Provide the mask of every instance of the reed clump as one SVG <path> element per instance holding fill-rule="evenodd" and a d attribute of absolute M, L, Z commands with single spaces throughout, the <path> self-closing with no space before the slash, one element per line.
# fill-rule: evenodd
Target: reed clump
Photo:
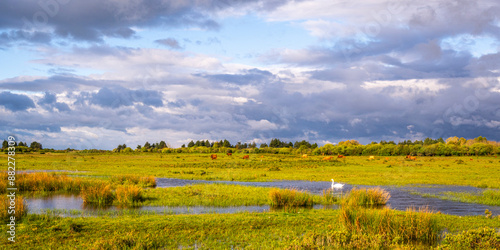
<path fill-rule="evenodd" d="M 156 187 L 156 180 L 154 176 L 147 176 L 127 175 L 118 175 L 116 176 L 112 176 L 111 178 L 111 182 L 116 184 L 123 185 L 137 185 L 143 187 Z"/>
<path fill-rule="evenodd" d="M 120 204 L 134 204 L 140 202 L 142 202 L 144 199 L 142 192 L 142 188 L 134 185 L 132 186 L 121 186 L 117 187 L 115 193 L 116 197 L 116 201 Z"/>
<path fill-rule="evenodd" d="M 440 230 L 436 219 L 431 211 L 427 207 L 421 208 L 417 211 L 413 208 L 409 208 L 403 213 L 387 208 L 377 209 L 371 209 L 360 207 L 346 207 L 342 206 L 340 210 L 340 214 L 339 221 L 349 232 L 374 234 L 375 235 L 381 235 L 386 238 L 395 243 L 402 243 L 406 244 L 411 243 L 434 244 L 437 241 Z"/>
<path fill-rule="evenodd" d="M 282 189 L 272 188 L 269 193 L 270 202 L 270 206 L 275 208 L 284 207 L 284 208 L 291 207 L 309 207 L 314 205 L 314 200 L 312 195 L 305 192 L 294 189 Z"/>
<path fill-rule="evenodd" d="M 43 172 L 39 173 L 20 173 L 15 175 L 15 183 L 17 190 L 21 192 L 26 191 L 57 191 L 76 192 L 80 191 L 82 186 L 90 185 L 86 182 L 90 182 L 79 178 L 72 178 L 65 175 L 57 175 L 54 173 L 48 173 Z M 0 192 L 5 192 L 5 188 L 1 188 L 6 185 L 6 181 L 0 185 Z M 7 180 L 7 173 L 3 172 L 0 177 Z"/>
<path fill-rule="evenodd" d="M 323 199 L 325 204 L 332 204 L 337 203 L 340 199 L 340 197 L 336 195 L 332 189 L 327 189 L 323 190 Z"/>
<path fill-rule="evenodd" d="M 112 190 L 111 185 L 103 183 L 99 183 L 101 184 L 97 184 L 83 188 L 81 192 L 81 196 L 82 198 L 84 203 L 91 203 L 99 205 L 112 205 L 114 198 L 115 200 L 115 196 Z"/>
<path fill-rule="evenodd" d="M 354 207 L 361 206 L 368 207 L 381 206 L 386 204 L 390 197 L 390 193 L 383 189 L 376 187 L 378 188 L 364 189 L 357 189 L 355 188 L 350 191 L 348 195 L 344 196 L 341 201 L 341 206 Z"/>
<path fill-rule="evenodd" d="M 3 195 L 2 195 L 0 199 L 0 217 L 2 221 L 6 222 L 10 221 L 10 217 L 14 216 L 16 221 L 18 221 L 27 214 L 28 211 L 27 206 L 25 199 L 21 196 L 16 196 L 12 201 L 9 196 Z"/>

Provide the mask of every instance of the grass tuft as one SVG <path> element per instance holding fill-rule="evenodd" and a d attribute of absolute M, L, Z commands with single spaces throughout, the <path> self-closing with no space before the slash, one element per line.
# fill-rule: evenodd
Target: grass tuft
<path fill-rule="evenodd" d="M 340 215 L 339 219 L 341 224 L 350 232 L 374 234 L 382 235 L 395 243 L 410 243 L 412 242 L 428 244 L 433 244 L 437 241 L 440 230 L 432 212 L 427 208 L 421 208 L 418 212 L 413 208 L 409 208 L 401 216 L 400 212 L 388 208 L 378 209 L 369 209 L 361 207 L 343 207 L 340 210 Z"/>
<path fill-rule="evenodd" d="M 305 207 L 309 207 L 314 205 L 314 199 L 312 195 L 305 192 L 294 189 L 282 189 L 272 188 L 269 193 L 270 202 L 270 206 L 275 208 L 279 208 L 283 207 L 284 208 Z"/>
<path fill-rule="evenodd" d="M 111 182 L 120 185 L 137 185 L 143 187 L 156 187 L 156 180 L 154 176 L 143 176 L 143 177 L 135 175 L 118 175 L 116 176 L 112 176 L 111 178 Z"/>
<path fill-rule="evenodd" d="M 6 222 L 10 221 L 10 217 L 13 216 L 17 219 L 15 220 L 18 221 L 27 214 L 28 211 L 26 202 L 24 198 L 20 196 L 16 196 L 13 202 L 6 195 L 2 195 L 0 199 L 0 218 L 5 222 Z M 15 203 L 15 209 L 10 208 L 8 207 L 14 206 Z"/>
<path fill-rule="evenodd" d="M 112 204 L 115 197 L 112 191 L 111 185 L 107 184 L 100 184 L 98 185 L 97 185 L 86 187 L 81 191 L 81 196 L 85 204 L 86 203 L 91 203 L 99 205 L 110 205 Z"/>
<path fill-rule="evenodd" d="M 350 191 L 350 193 L 342 198 L 341 203 L 342 206 L 353 207 L 362 206 L 366 207 L 381 206 L 386 204 L 390 197 L 390 193 L 383 189 L 376 187 L 378 188 L 364 189 L 357 189 L 355 188 Z"/>
<path fill-rule="evenodd" d="M 116 188 L 116 201 L 120 204 L 133 204 L 144 201 L 144 198 L 142 194 L 142 188 L 141 188 L 137 186 L 121 186 Z"/>

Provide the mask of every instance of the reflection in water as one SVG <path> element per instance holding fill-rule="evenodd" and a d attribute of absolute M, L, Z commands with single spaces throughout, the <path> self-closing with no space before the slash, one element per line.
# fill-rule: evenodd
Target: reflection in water
<path fill-rule="evenodd" d="M 427 206 L 432 210 L 454 215 L 483 215 L 486 209 L 490 210 L 494 216 L 500 214 L 500 207 L 451 201 L 434 198 L 427 198 L 417 195 L 412 194 L 411 192 L 429 193 L 436 194 L 446 191 L 463 192 L 477 192 L 482 190 L 474 187 L 446 186 L 418 187 L 405 187 L 383 186 L 381 187 L 390 192 L 391 196 L 387 205 L 392 208 L 400 210 L 405 210 L 410 207 L 417 208 Z M 98 207 L 93 205 L 85 204 L 79 196 L 73 195 L 56 195 L 51 197 L 39 198 L 27 198 L 28 208 L 30 213 L 41 213 L 47 209 L 75 210 L 88 212 L 91 213 L 99 211 L 120 211 L 124 210 L 141 211 L 149 211 L 168 214 L 193 214 L 216 213 L 262 212 L 269 211 L 269 206 L 251 206 L 217 207 L 198 206 L 190 207 L 166 207 L 146 206 L 131 208 L 120 208 L 115 206 L 103 207 Z M 223 183 L 239 185 L 266 187 L 291 188 L 302 190 L 321 195 L 323 191 L 331 186 L 331 182 L 289 181 L 263 182 L 242 182 L 187 180 L 164 178 L 157 178 L 157 187 L 162 188 L 169 187 L 182 186 L 199 183 Z M 337 205 L 324 206 L 322 205 L 316 205 L 312 209 L 338 209 Z M 346 184 L 342 190 L 337 193 L 345 193 L 350 191 L 354 186 Z M 359 188 L 368 188 L 373 186 L 355 186 Z"/>

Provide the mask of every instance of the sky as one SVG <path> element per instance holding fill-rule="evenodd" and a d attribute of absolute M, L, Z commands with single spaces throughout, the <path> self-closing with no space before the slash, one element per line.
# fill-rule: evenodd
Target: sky
<path fill-rule="evenodd" d="M 124 143 L 133 148 L 146 142 L 166 141 L 171 147 L 178 147 L 192 140 L 269 143 L 272 138 L 295 142 L 305 140 L 322 145 L 354 138 L 363 144 L 383 140 L 397 141 L 457 136 L 468 138 L 482 136 L 500 142 L 500 3 L 496 0 L 431 0 L 427 1 L 341 0 L 99 0 L 5 0 L 0 3 L 0 139 L 13 135 L 22 142 L 39 141 L 45 148 L 112 149 Z"/>

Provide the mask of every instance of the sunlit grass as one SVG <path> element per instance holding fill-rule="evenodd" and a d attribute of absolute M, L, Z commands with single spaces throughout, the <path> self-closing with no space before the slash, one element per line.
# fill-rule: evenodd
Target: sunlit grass
<path fill-rule="evenodd" d="M 173 249 L 197 247 L 203 249 L 228 249 L 232 248 L 245 249 L 365 249 L 431 249 L 439 245 L 439 241 L 432 244 L 424 243 L 426 238 L 414 240 L 415 236 L 403 236 L 401 227 L 412 228 L 401 223 L 405 219 L 405 211 L 390 211 L 387 220 L 397 227 L 372 232 L 370 227 L 377 224 L 368 224 L 363 232 L 347 230 L 343 224 L 339 222 L 340 210 L 311 210 L 294 214 L 279 212 L 222 214 L 180 215 L 155 215 L 148 212 L 126 211 L 113 212 L 108 215 L 72 218 L 59 216 L 55 210 L 52 215 L 27 215 L 18 226 L 16 230 L 17 240 L 15 244 L 9 244 L 5 237 L 0 238 L 0 248 L 29 249 L 36 245 L 48 249 L 57 249 L 64 245 L 79 249 L 100 249 L 106 246 L 129 249 Z M 500 228 L 500 220 L 474 216 L 455 216 L 440 214 L 432 214 L 432 221 L 437 221 L 440 228 L 445 228 L 451 234 L 475 228 Z M 456 247 L 456 242 L 451 242 L 447 249 L 464 249 Z M 404 244 L 405 238 L 411 243 Z M 416 222 L 408 225 L 421 225 Z M 389 234 L 393 229 L 395 234 Z M 373 215 L 379 217 L 384 215 Z"/>
<path fill-rule="evenodd" d="M 82 189 L 81 194 L 84 203 L 91 203 L 99 205 L 112 205 L 114 198 L 115 200 L 115 196 L 112 190 L 111 185 L 107 184 L 98 184 L 100 185 L 95 185 L 86 187 Z"/>
<path fill-rule="evenodd" d="M 116 176 L 112 176 L 111 178 L 111 182 L 115 184 L 126 185 L 137 185 L 143 187 L 156 187 L 156 180 L 154 176 L 147 176 L 127 175 L 118 175 Z"/>
<path fill-rule="evenodd" d="M 492 228 L 482 228 L 478 229 L 473 229 L 469 230 L 456 234 L 446 234 L 446 236 L 442 242 L 442 249 L 500 249 L 500 232 L 496 231 Z"/>
<path fill-rule="evenodd" d="M 270 206 L 275 207 L 291 208 L 300 207 L 309 207 L 313 206 L 315 202 L 314 200 L 314 196 L 304 191 L 299 191 L 295 189 L 280 189 L 274 188 L 269 191 Z"/>
<path fill-rule="evenodd" d="M 268 204 L 268 200 L 267 195 L 270 189 L 268 188 L 247 186 L 223 184 L 196 184 L 187 186 L 166 188 L 146 189 L 143 193 L 145 200 L 142 205 L 161 206 L 218 206 L 222 207 L 233 206 L 260 205 Z"/>
<path fill-rule="evenodd" d="M 426 208 L 422 208 L 417 211 L 413 208 L 409 208 L 402 215 L 397 211 L 388 208 L 376 209 L 370 209 L 359 207 L 341 207 L 340 212 L 340 221 L 347 231 L 352 232 L 384 235 L 392 240 L 395 240 L 404 243 L 416 242 L 430 244 L 434 244 L 438 239 L 438 235 L 440 228 L 435 218 L 433 218 L 433 213 Z"/>
<path fill-rule="evenodd" d="M 0 217 L 3 222 L 9 222 L 11 217 L 15 217 L 15 220 L 20 220 L 26 215 L 28 211 L 27 206 L 25 199 L 21 196 L 17 195 L 15 196 L 14 200 L 12 200 L 6 195 L 1 195 L 0 198 Z"/>
<path fill-rule="evenodd" d="M 367 156 L 351 156 L 343 161 L 322 161 L 322 156 L 309 155 L 305 159 L 298 155 L 264 154 L 251 155 L 249 160 L 240 159 L 244 154 L 235 152 L 232 157 L 222 155 L 216 160 L 210 160 L 210 154 L 200 154 L 174 153 L 170 154 L 152 153 L 117 154 L 108 153 L 98 154 L 74 153 L 20 154 L 16 160 L 19 170 L 29 169 L 40 170 L 61 170 L 76 171 L 67 174 L 107 176 L 129 175 L 208 180 L 262 181 L 281 180 L 297 180 L 328 181 L 334 176 L 345 183 L 364 185 L 403 185 L 428 184 L 455 185 L 496 188 L 500 188 L 500 183 L 496 177 L 500 168 L 500 158 L 484 156 L 475 158 L 471 161 L 466 157 L 418 157 L 417 161 L 405 161 L 405 156 L 393 156 L 367 161 Z M 0 159 L 7 163 L 6 155 L 0 155 Z M 462 164 L 455 163 L 462 159 Z M 272 171 L 277 168 L 281 171 Z"/>
<path fill-rule="evenodd" d="M 457 201 L 471 203 L 483 204 L 487 205 L 500 206 L 500 190 L 486 189 L 481 192 L 477 193 L 463 192 L 443 192 L 439 194 L 430 194 L 414 192 L 412 193 L 427 197 L 436 198 Z"/>
<path fill-rule="evenodd" d="M 144 200 L 144 198 L 142 192 L 142 188 L 134 185 L 130 185 L 132 186 L 121 186 L 117 187 L 115 192 L 116 202 L 119 204 L 135 204 Z"/>
<path fill-rule="evenodd" d="M 41 172 L 37 173 L 20 173 L 15 175 L 14 186 L 19 192 L 30 191 L 42 192 L 59 191 L 72 192 L 76 192 L 80 191 L 82 187 L 92 185 L 92 183 L 97 181 L 92 179 L 86 178 L 75 178 L 69 177 L 65 175 L 57 175 L 54 173 L 50 173 Z M 2 181 L 0 185 L 0 192 L 6 192 L 6 186 L 8 182 L 6 181 Z M 1 172 L 0 177 L 2 180 L 7 180 L 8 176 L 6 172 Z"/>
<path fill-rule="evenodd" d="M 385 205 L 390 197 L 390 193 L 382 189 L 377 187 L 377 188 L 364 189 L 360 189 L 354 188 L 346 195 L 341 199 L 341 205 L 346 207 L 350 207 L 365 206 L 363 207 L 378 206 Z"/>

